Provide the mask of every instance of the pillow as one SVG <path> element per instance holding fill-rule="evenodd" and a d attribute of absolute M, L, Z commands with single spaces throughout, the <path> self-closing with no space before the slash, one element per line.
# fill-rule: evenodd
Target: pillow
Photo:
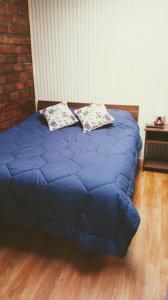
<path fill-rule="evenodd" d="M 78 109 L 74 111 L 75 115 L 78 117 L 82 124 L 83 128 L 83 132 L 85 132 L 90 131 L 108 124 L 111 124 L 114 120 L 114 118 L 108 113 L 104 104 L 92 104 L 79 109 Z"/>
<path fill-rule="evenodd" d="M 51 131 L 62 128 L 68 126 L 69 126 L 77 122 L 78 122 L 78 120 L 68 107 L 67 103 L 61 103 L 54 105 L 41 110 L 40 111 L 41 115 L 42 113 L 43 115 L 47 121 L 50 132 Z"/>

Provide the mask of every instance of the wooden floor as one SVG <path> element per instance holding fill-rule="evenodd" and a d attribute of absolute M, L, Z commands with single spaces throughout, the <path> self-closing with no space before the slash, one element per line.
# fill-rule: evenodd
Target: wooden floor
<path fill-rule="evenodd" d="M 0 233 L 0 300 L 49 300 L 114 300 L 166 300 L 168 296 L 168 175 L 159 173 L 145 172 L 140 171 L 137 176 L 136 183 L 136 193 L 134 197 L 134 201 L 141 217 L 141 225 L 130 247 L 126 257 L 121 259 L 110 256 L 100 256 L 90 255 L 80 252 L 73 242 L 66 241 L 46 236 L 19 230 L 8 228 L 1 228 Z"/>

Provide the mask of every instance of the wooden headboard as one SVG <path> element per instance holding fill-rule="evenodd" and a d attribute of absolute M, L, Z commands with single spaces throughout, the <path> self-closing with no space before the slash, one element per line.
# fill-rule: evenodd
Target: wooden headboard
<path fill-rule="evenodd" d="M 120 105 L 106 104 L 106 107 L 109 109 L 119 109 L 127 111 L 132 114 L 132 115 L 137 122 L 138 120 L 139 110 L 139 106 L 131 105 Z M 42 109 L 55 104 L 60 103 L 56 101 L 47 101 L 39 100 L 38 103 L 38 110 Z M 77 109 L 85 106 L 90 104 L 92 103 L 82 103 L 72 102 L 68 102 L 68 106 L 72 108 Z"/>

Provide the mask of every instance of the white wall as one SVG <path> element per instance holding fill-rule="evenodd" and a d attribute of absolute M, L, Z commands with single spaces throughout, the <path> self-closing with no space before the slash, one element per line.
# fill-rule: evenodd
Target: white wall
<path fill-rule="evenodd" d="M 64 100 L 82 102 L 101 102 L 119 104 L 138 104 L 140 108 L 140 115 L 139 122 L 142 134 L 144 123 L 152 120 L 156 114 L 165 112 L 168 122 L 168 0 L 29 0 L 32 41 L 36 99 L 45 100 Z"/>

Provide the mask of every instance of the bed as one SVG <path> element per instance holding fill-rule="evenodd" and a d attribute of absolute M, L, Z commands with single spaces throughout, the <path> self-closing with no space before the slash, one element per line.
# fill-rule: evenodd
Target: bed
<path fill-rule="evenodd" d="M 11 224 L 38 230 L 53 235 L 74 239 L 82 250 L 112 254 L 118 256 L 124 256 L 135 233 L 140 223 L 140 217 L 131 199 L 134 192 L 135 175 L 138 157 L 141 146 L 141 141 L 137 124 L 138 112 L 138 107 L 107 106 L 109 112 L 115 119 L 114 124 L 84 134 L 79 124 L 50 132 L 43 117 L 37 112 L 22 122 L 0 134 L 0 199 L 1 221 L 6 224 Z M 49 106 L 51 102 L 41 101 L 39 105 L 39 109 Z M 76 108 L 76 103 L 70 106 Z"/>

